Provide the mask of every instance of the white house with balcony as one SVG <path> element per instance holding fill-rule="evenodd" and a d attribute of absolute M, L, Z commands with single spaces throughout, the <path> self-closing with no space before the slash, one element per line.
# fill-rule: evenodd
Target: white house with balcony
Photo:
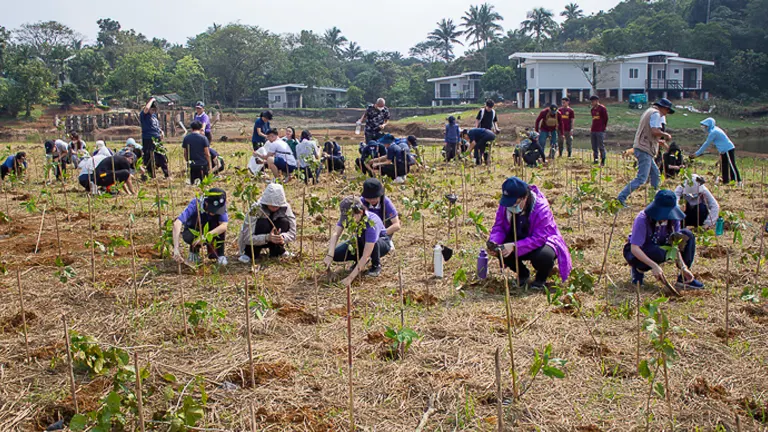
<path fill-rule="evenodd" d="M 341 108 L 346 105 L 345 97 L 348 89 L 327 87 L 312 87 L 302 84 L 286 84 L 275 86 L 262 88 L 259 90 L 268 92 L 268 108 L 318 108 L 326 107 Z"/>
<path fill-rule="evenodd" d="M 465 72 L 459 75 L 433 78 L 426 80 L 431 83 L 434 83 L 435 91 L 432 106 L 451 105 L 470 102 L 476 102 L 481 96 L 480 80 L 484 72 Z"/>
<path fill-rule="evenodd" d="M 708 90 L 702 85 L 703 66 L 713 66 L 715 62 L 680 57 L 677 53 L 664 51 L 654 51 L 613 57 L 608 57 L 587 53 L 514 53 L 509 58 L 518 61 L 518 67 L 525 71 L 526 90 L 517 94 L 518 106 L 527 108 L 558 104 L 561 98 L 578 92 L 580 102 L 586 95 L 592 95 L 602 91 L 606 98 L 616 97 L 617 101 L 622 101 L 631 93 L 646 93 L 651 100 L 660 97 L 697 97 L 708 98 Z"/>

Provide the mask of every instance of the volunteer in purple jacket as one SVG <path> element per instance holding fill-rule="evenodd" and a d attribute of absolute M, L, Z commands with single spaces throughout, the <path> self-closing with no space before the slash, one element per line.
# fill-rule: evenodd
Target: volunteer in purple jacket
<path fill-rule="evenodd" d="M 656 193 L 655 200 L 636 216 L 630 237 L 624 247 L 623 253 L 626 261 L 631 267 L 632 285 L 643 284 L 644 273 L 650 270 L 655 277 L 660 279 L 663 273 L 659 265 L 667 260 L 667 251 L 662 247 L 672 245 L 675 241 L 679 241 L 676 262 L 680 272 L 675 286 L 679 289 L 701 289 L 705 286 L 695 278 L 690 269 L 693 263 L 695 254 L 695 236 L 689 229 L 681 229 L 681 221 L 685 219 L 685 214 L 678 206 L 678 200 L 674 192 L 667 190 L 661 190 Z"/>
<path fill-rule="evenodd" d="M 490 234 L 489 242 L 500 246 L 505 266 L 518 273 L 518 281 L 521 286 L 528 282 L 530 272 L 523 262 L 528 260 L 536 271 L 535 280 L 529 285 L 533 289 L 542 289 L 557 259 L 560 276 L 563 281 L 567 280 L 572 269 L 571 257 L 568 249 L 555 221 L 548 201 L 536 186 L 530 185 L 517 177 L 510 177 L 502 184 L 502 194 L 494 225 Z M 515 247 L 520 261 L 515 263 Z M 491 250 L 491 254 L 497 257 L 499 252 Z"/>

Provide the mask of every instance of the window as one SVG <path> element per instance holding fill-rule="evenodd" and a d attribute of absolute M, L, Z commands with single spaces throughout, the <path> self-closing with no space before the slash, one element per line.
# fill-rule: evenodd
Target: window
<path fill-rule="evenodd" d="M 277 102 L 281 102 L 282 100 L 281 95 L 275 95 L 275 97 L 274 101 Z"/>
<path fill-rule="evenodd" d="M 535 78 L 535 69 L 531 68 L 530 71 L 530 78 L 533 79 Z"/>
<path fill-rule="evenodd" d="M 587 72 L 587 74 L 590 70 L 590 68 L 588 67 L 584 67 L 583 70 L 583 72 Z"/>
<path fill-rule="evenodd" d="M 674 74 L 676 74 L 676 75 L 680 73 L 680 70 L 678 69 L 674 69 Z"/>
<path fill-rule="evenodd" d="M 663 70 L 657 70 L 657 79 L 661 80 L 666 79 L 665 72 L 667 71 Z"/>
<path fill-rule="evenodd" d="M 639 69 L 635 68 L 631 68 L 630 70 L 629 68 L 629 78 L 631 79 L 635 79 L 639 77 Z"/>

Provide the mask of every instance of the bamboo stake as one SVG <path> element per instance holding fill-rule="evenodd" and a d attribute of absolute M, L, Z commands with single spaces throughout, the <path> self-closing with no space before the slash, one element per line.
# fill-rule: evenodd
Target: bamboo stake
<path fill-rule="evenodd" d="M 43 209 L 40 226 L 35 247 L 34 254 L 37 254 L 41 237 L 42 231 L 43 229 L 47 204 L 45 204 Z"/>
<path fill-rule="evenodd" d="M 307 186 L 305 181 L 302 191 L 302 211 L 301 215 L 300 240 L 300 247 L 299 256 L 303 257 L 303 247 L 304 232 L 305 212 L 305 206 L 306 188 Z M 304 261 L 302 257 L 302 262 Z"/>
<path fill-rule="evenodd" d="M 25 346 L 25 355 L 27 361 L 31 361 L 29 353 L 29 345 L 26 319 L 24 303 L 23 294 L 20 278 L 20 270 L 17 268 L 16 274 L 17 278 L 17 284 L 19 296 L 20 305 L 20 309 L 22 318 L 23 331 Z"/>
<path fill-rule="evenodd" d="M 156 190 L 156 204 L 157 208 L 158 226 L 159 232 L 162 236 L 162 215 L 160 198 L 160 194 L 158 181 L 157 176 L 154 175 L 154 163 L 152 163 L 153 176 Z"/>
<path fill-rule="evenodd" d="M 319 309 L 319 289 L 316 265 L 313 264 L 313 277 L 315 293 L 315 310 L 316 324 L 319 324 L 320 320 Z M 311 262 L 315 263 L 315 243 L 313 238 L 311 242 L 311 249 L 312 257 Z"/>
<path fill-rule="evenodd" d="M 91 261 L 92 286 L 95 288 L 96 284 L 95 259 L 95 245 L 93 229 L 92 203 L 91 198 L 91 194 L 89 193 L 87 194 L 88 200 L 89 230 L 90 239 Z"/>
<path fill-rule="evenodd" d="M 755 276 L 759 276 L 761 267 L 761 263 L 763 256 L 764 239 L 765 233 L 765 227 L 768 220 L 764 219 L 762 225 L 761 223 L 760 232 L 761 232 L 760 239 L 759 253 L 758 256 Z"/>
<path fill-rule="evenodd" d="M 400 312 L 401 331 L 405 327 L 404 308 L 404 294 L 402 274 L 402 256 L 398 255 L 398 270 L 399 292 L 399 298 L 400 302 L 399 306 Z M 399 347 L 400 355 L 400 359 L 403 360 L 405 355 L 404 347 L 406 347 L 402 342 Z"/>
<path fill-rule="evenodd" d="M 132 215 L 129 219 L 129 238 L 131 245 L 132 260 L 131 264 L 133 283 L 135 302 L 135 307 L 138 308 L 139 306 L 139 301 L 137 280 L 136 269 L 136 259 L 135 246 L 133 238 L 133 219 Z"/>
<path fill-rule="evenodd" d="M 185 303 L 184 287 L 183 282 L 180 286 L 181 304 L 182 316 L 184 327 L 184 333 L 185 339 L 188 335 L 188 325 L 186 316 Z M 178 276 L 181 281 L 181 265 L 179 262 L 178 267 Z"/>
<path fill-rule="evenodd" d="M 500 356 L 500 349 L 497 347 L 495 351 L 494 359 L 495 365 L 496 388 L 497 404 L 497 432 L 503 432 L 504 428 L 503 423 L 503 404 L 502 397 L 503 399 L 501 379 Z"/>
<path fill-rule="evenodd" d="M 669 384 L 666 357 L 666 353 L 662 350 L 661 354 L 662 358 L 662 362 L 663 374 L 665 382 L 665 397 L 668 413 L 669 420 L 673 430 L 674 428 L 673 413 L 671 404 L 670 395 L 670 388 Z M 661 333 L 660 335 L 662 342 L 665 338 L 664 328 L 662 324 L 661 329 Z"/>
<path fill-rule="evenodd" d="M 64 326 L 65 342 L 66 351 L 67 351 L 69 375 L 70 387 L 75 413 L 79 413 L 79 411 L 76 393 L 76 387 L 74 378 L 73 365 L 73 359 L 70 346 L 70 341 L 67 322 L 66 319 L 66 315 L 62 315 L 62 321 Z"/>
<path fill-rule="evenodd" d="M 505 305 L 506 321 L 508 344 L 510 355 L 512 375 L 513 399 L 516 400 L 518 396 L 517 391 L 516 375 L 514 357 L 512 331 L 512 312 L 510 304 L 511 302 L 509 291 L 509 286 L 508 279 L 504 271 L 504 266 L 502 254 L 502 250 L 497 250 L 500 266 L 500 271 L 504 281 L 505 289 Z"/>
<path fill-rule="evenodd" d="M 251 386 L 253 388 L 255 388 L 255 376 L 253 358 L 252 346 L 251 331 L 249 299 L 249 287 L 247 278 L 246 276 L 245 283 L 245 304 L 246 326 L 247 345 L 247 349 L 249 360 L 249 374 Z"/>
<path fill-rule="evenodd" d="M 256 427 L 255 414 L 253 403 L 252 401 L 249 402 L 250 416 L 250 428 L 251 432 L 255 432 L 257 431 Z"/>
<path fill-rule="evenodd" d="M 726 257 L 726 292 L 725 315 L 725 344 L 728 345 L 729 341 L 729 334 L 730 328 L 729 313 L 730 291 L 730 253 Z"/>
<path fill-rule="evenodd" d="M 600 274 L 598 278 L 597 285 L 599 286 L 601 280 L 605 271 L 606 261 L 607 263 L 607 257 L 610 247 L 619 212 L 617 210 L 616 214 L 615 214 L 607 244 L 605 248 L 604 257 L 602 262 Z M 605 291 L 605 300 L 608 301 L 608 285 L 606 282 Z"/>
<path fill-rule="evenodd" d="M 145 432 L 142 391 L 141 372 L 139 367 L 138 354 L 137 352 L 134 352 L 134 366 L 135 370 L 136 390 L 137 403 L 138 413 L 139 427 L 141 432 Z"/>

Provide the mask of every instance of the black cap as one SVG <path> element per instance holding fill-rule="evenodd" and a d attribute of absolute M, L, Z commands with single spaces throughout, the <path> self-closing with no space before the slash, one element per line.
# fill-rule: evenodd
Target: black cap
<path fill-rule="evenodd" d="M 593 95 L 588 99 L 593 100 L 598 100 L 600 99 L 599 96 L 595 95 Z"/>
<path fill-rule="evenodd" d="M 669 113 L 670 114 L 674 114 L 675 110 L 673 104 L 666 98 L 662 98 L 660 99 L 654 103 L 655 106 L 662 107 L 668 109 Z"/>
<path fill-rule="evenodd" d="M 382 197 L 385 193 L 385 189 L 382 183 L 378 179 L 374 178 L 369 178 L 364 181 L 363 186 L 363 190 L 362 194 L 363 198 L 374 199 Z"/>
<path fill-rule="evenodd" d="M 205 206 L 205 211 L 219 215 L 225 214 L 226 210 L 226 193 L 223 189 L 219 188 L 212 188 L 207 192 L 204 200 Z"/>
<path fill-rule="evenodd" d="M 556 104 L 552 104 L 549 106 L 550 110 L 556 110 L 558 108 Z"/>

